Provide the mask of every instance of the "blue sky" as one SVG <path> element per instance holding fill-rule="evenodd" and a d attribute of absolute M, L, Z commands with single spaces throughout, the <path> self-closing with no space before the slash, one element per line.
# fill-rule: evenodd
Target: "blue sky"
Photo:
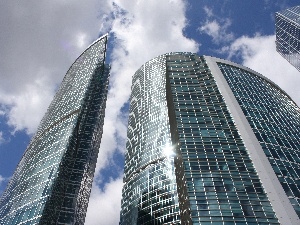
<path fill-rule="evenodd" d="M 128 1 L 116 0 L 86 0 L 84 4 L 80 1 L 56 0 L 50 2 L 29 0 L 25 1 L 1 1 L 0 6 L 0 52 L 0 115 L 0 194 L 4 190 L 7 183 L 36 129 L 67 69 L 84 49 L 94 40 L 109 31 L 108 58 L 112 66 L 110 84 L 103 135 L 96 171 L 96 177 L 92 191 L 86 222 L 87 225 L 100 224 L 111 225 L 118 224 L 122 182 L 123 158 L 125 144 L 128 107 L 128 99 L 130 95 L 131 77 L 143 63 L 160 54 L 173 51 L 186 51 L 197 52 L 201 55 L 208 55 L 228 59 L 251 68 L 271 79 L 282 88 L 300 105 L 300 73 L 281 57 L 275 50 L 275 12 L 300 4 L 297 0 L 193 0 L 186 1 L 180 0 L 149 1 L 133 0 Z"/>

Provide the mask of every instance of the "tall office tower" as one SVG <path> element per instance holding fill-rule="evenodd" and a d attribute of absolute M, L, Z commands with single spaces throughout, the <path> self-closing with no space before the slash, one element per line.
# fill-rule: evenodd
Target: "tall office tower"
<path fill-rule="evenodd" d="M 108 85 L 109 67 L 105 63 L 105 58 L 107 39 L 107 34 L 96 41 L 80 55 L 70 68 L 64 78 L 61 85 L 41 122 L 35 135 L 31 141 L 18 165 L 16 170 L 3 195 L 0 200 L 0 224 L 75 224 L 84 224 L 85 216 L 101 139 Z"/>
<path fill-rule="evenodd" d="M 278 52 L 298 70 L 300 71 L 300 6 L 297 6 L 290 8 L 275 14 L 276 18 L 276 48 Z"/>
<path fill-rule="evenodd" d="M 199 224 L 203 225 L 214 224 L 230 225 L 235 224 L 265 224 L 300 224 L 300 166 L 300 109 L 284 91 L 271 81 L 249 68 L 221 59 L 188 53 L 171 53 L 156 57 L 143 65 L 133 76 L 125 160 L 125 171 L 120 225 Z"/>

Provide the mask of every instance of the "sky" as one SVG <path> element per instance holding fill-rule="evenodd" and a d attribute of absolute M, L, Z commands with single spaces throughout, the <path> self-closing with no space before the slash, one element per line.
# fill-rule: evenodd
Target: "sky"
<path fill-rule="evenodd" d="M 300 73 L 276 52 L 275 41 L 275 12 L 297 5 L 299 0 L 153 0 L 149 1 L 135 0 L 93 0 L 77 1 L 63 0 L 41 1 L 29 0 L 25 1 L 3 0 L 0 4 L 0 131 L 0 194 L 3 192 L 39 123 L 69 67 L 87 46 L 100 36 L 109 32 L 107 59 L 112 66 L 103 135 L 86 220 L 86 225 L 117 225 L 119 221 L 119 212 L 120 208 L 128 109 L 128 100 L 130 96 L 131 77 L 139 67 L 152 58 L 168 52 L 185 51 L 227 59 L 244 65 L 268 77 L 290 95 L 296 103 L 300 106 Z"/>

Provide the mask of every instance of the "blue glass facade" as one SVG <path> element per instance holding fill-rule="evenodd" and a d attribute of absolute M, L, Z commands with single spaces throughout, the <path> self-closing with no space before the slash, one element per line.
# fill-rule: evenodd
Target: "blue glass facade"
<path fill-rule="evenodd" d="M 167 104 L 165 100 L 166 96 L 165 87 L 166 83 L 165 70 L 165 56 L 161 56 L 150 61 L 138 70 L 133 77 L 131 95 L 127 139 L 125 159 L 124 183 L 122 201 L 121 220 L 120 225 L 149 224 L 180 224 L 179 212 L 174 165 L 174 159 L 171 143 Z"/>
<path fill-rule="evenodd" d="M 278 52 L 296 68 L 300 71 L 300 6 L 296 6 L 276 13 L 276 48 Z"/>
<path fill-rule="evenodd" d="M 279 89 L 262 78 L 254 75 L 242 69 L 231 67 L 225 64 L 219 64 L 220 67 L 227 81 L 242 109 L 246 117 L 262 147 L 288 198 L 298 215 L 300 216 L 300 139 L 300 116 L 299 107 L 284 93 Z"/>
<path fill-rule="evenodd" d="M 250 70 L 230 62 L 211 57 L 201 57 L 191 53 L 170 53 L 158 57 L 148 62 L 137 71 L 133 78 L 126 158 L 125 163 L 125 173 L 120 224 L 192 224 L 196 225 L 221 224 L 229 225 L 234 224 L 296 224 L 300 221 L 296 214 L 298 210 L 297 173 L 299 144 L 299 140 L 300 110 L 288 96 L 270 81 Z M 171 216 L 173 211 L 163 209 L 162 198 L 147 198 L 147 216 L 143 221 L 139 220 L 138 212 L 144 201 L 143 194 L 151 192 L 152 188 L 142 189 L 141 183 L 150 182 L 155 186 L 160 177 L 166 176 L 166 170 L 157 170 L 157 165 L 163 162 L 162 158 L 170 160 L 173 177 L 172 189 L 164 189 L 164 196 L 174 196 L 174 201 L 169 201 L 172 205 L 167 209 L 177 209 L 175 218 Z M 248 112 L 242 107 L 248 104 L 257 111 L 264 107 L 269 109 L 273 113 L 265 112 L 265 119 L 272 117 L 271 125 L 264 123 L 261 117 L 253 118 L 259 120 L 260 130 L 249 117 Z M 165 145 L 171 148 L 169 157 L 155 155 L 160 155 Z M 243 103 L 236 94 L 238 90 L 247 97 Z M 158 211 L 165 213 L 163 217 L 171 219 L 166 221 L 156 216 Z M 259 163 L 254 154 L 258 154 L 266 160 Z M 158 137 L 167 137 L 166 142 L 157 142 Z M 275 146 L 270 142 L 274 139 L 279 140 Z M 273 151 L 278 155 L 276 159 L 271 155 Z M 280 154 L 294 159 L 281 158 Z M 244 79 L 235 77 L 243 77 L 245 73 L 249 75 Z M 291 135 L 289 140 L 283 134 Z M 270 89 L 262 89 L 263 84 Z M 147 196 L 160 196 L 155 193 Z M 268 137 L 270 141 L 261 141 Z M 163 145 L 153 145 L 153 143 L 160 143 Z M 164 135 L 160 134 L 164 127 Z M 292 211 L 289 215 L 285 211 Z M 239 71 L 233 73 L 227 71 Z M 281 140 L 282 146 L 278 145 Z M 255 97 L 261 101 L 256 101 Z"/>
<path fill-rule="evenodd" d="M 101 138 L 108 84 L 109 68 L 105 63 L 107 36 L 103 36 L 87 49 L 73 64 L 65 76 L 60 87 L 41 122 L 35 135 L 32 139 L 3 195 L 0 200 L 0 224 L 84 224 L 85 215 L 92 183 Z"/>

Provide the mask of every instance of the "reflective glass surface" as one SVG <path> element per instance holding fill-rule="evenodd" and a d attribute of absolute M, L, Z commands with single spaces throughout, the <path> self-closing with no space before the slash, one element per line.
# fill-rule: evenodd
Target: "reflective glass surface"
<path fill-rule="evenodd" d="M 109 68 L 104 64 L 107 38 L 104 36 L 88 48 L 75 62 L 70 68 L 39 126 L 36 134 L 32 139 L 3 195 L 0 200 L 0 224 L 83 224 L 92 182 L 101 137 L 109 74 Z"/>
<path fill-rule="evenodd" d="M 219 90 L 213 75 L 206 64 L 205 59 L 193 54 L 182 53 L 180 54 L 167 56 L 167 71 L 170 81 L 179 141 L 179 152 L 184 173 L 182 179 L 186 179 L 183 185 L 188 191 L 182 193 L 178 190 L 179 194 L 187 195 L 180 199 L 189 199 L 189 206 L 190 220 L 181 221 L 185 224 L 259 224 L 279 224 L 253 165 L 237 128 Z M 176 177 L 182 174 L 176 172 Z M 172 128 L 170 132 L 176 132 Z"/>
<path fill-rule="evenodd" d="M 222 64 L 218 64 L 234 94 L 263 149 L 286 194 L 298 215 L 300 218 L 300 129 L 300 109 L 283 91 L 266 80 L 249 72 L 242 69 Z"/>
<path fill-rule="evenodd" d="M 133 78 L 127 139 L 127 151 L 125 157 L 125 170 L 124 185 L 122 194 L 121 225 L 136 224 L 187 224 L 202 225 L 214 224 L 235 225 L 279 224 L 272 207 L 259 178 L 237 127 L 219 89 L 214 77 L 205 61 L 205 57 L 200 57 L 191 53 L 170 53 L 155 58 L 149 61 L 136 72 Z"/>
<path fill-rule="evenodd" d="M 128 127 L 125 161 L 124 187 L 122 193 L 121 225 L 179 224 L 180 221 L 177 194 L 176 183 L 174 171 L 174 153 L 172 149 L 170 137 L 170 131 L 165 87 L 166 83 L 166 75 L 165 56 L 160 56 L 148 62 L 137 71 L 133 76 Z"/>
<path fill-rule="evenodd" d="M 276 13 L 276 48 L 279 53 L 295 67 L 300 71 L 300 6 L 296 6 Z"/>

